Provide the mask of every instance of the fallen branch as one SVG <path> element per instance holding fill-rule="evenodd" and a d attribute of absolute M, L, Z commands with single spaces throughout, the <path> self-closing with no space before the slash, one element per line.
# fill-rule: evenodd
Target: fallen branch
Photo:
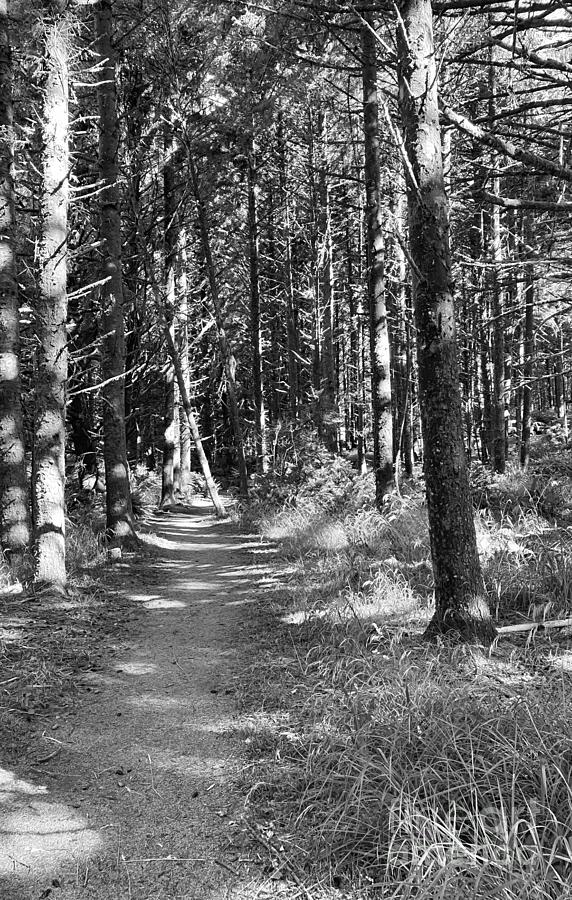
<path fill-rule="evenodd" d="M 519 625 L 504 626 L 497 629 L 497 634 L 503 634 L 525 632 L 555 628 L 559 628 L 572 627 L 572 618 L 566 618 L 568 619 L 541 621 L 543 622 L 531 622 Z"/>

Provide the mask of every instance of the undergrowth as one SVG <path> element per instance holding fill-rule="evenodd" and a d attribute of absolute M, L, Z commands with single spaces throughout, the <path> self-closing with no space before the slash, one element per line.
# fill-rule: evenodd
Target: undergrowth
<path fill-rule="evenodd" d="M 284 649 L 272 668 L 264 644 L 245 699 L 246 735 L 260 775 L 246 797 L 249 814 L 283 864 L 309 884 L 338 888 L 343 897 L 432 898 L 491 898 L 537 900 L 572 897 L 572 737 L 570 733 L 572 644 L 566 629 L 552 637 L 502 637 L 491 650 L 424 644 L 421 636 L 430 615 L 433 588 L 423 492 L 419 484 L 406 485 L 381 514 L 373 510 L 370 478 L 355 476 L 348 464 L 323 462 L 278 497 L 271 482 L 262 486 L 247 515 L 282 558 L 288 580 L 273 612 Z M 568 526 L 570 454 L 561 450 L 558 455 L 539 457 L 526 477 L 515 469 L 496 479 L 476 468 L 473 483 L 478 542 L 493 612 L 500 624 L 569 616 L 572 602 L 572 541 Z"/>
<path fill-rule="evenodd" d="M 31 581 L 33 561 L 30 555 L 16 574 L 0 559 L 0 742 L 6 753 L 20 754 L 35 746 L 29 733 L 43 730 L 43 725 L 51 710 L 58 709 L 58 715 L 65 715 L 82 683 L 83 672 L 97 670 L 104 653 L 102 638 L 121 640 L 125 622 L 133 615 L 133 609 L 111 589 L 112 570 L 106 567 L 105 514 L 103 495 L 76 494 L 71 484 L 67 499 L 66 534 L 66 564 L 69 585 L 63 595 L 42 587 L 36 588 Z M 134 479 L 137 513 L 157 503 L 157 476 L 140 471 Z"/>

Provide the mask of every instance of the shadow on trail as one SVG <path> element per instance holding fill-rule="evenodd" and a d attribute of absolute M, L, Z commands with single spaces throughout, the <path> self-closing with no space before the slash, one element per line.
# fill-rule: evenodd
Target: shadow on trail
<path fill-rule="evenodd" d="M 235 690 L 251 659 L 252 628 L 246 611 L 256 598 L 257 582 L 267 566 L 253 565 L 248 551 L 256 542 L 237 533 L 233 526 L 215 521 L 203 508 L 153 516 L 152 558 L 117 567 L 117 589 L 146 611 L 130 628 L 129 640 L 101 670 L 91 670 L 81 675 L 86 697 L 77 713 L 64 722 L 46 723 L 46 732 L 57 726 L 58 753 L 47 765 L 39 787 L 23 768 L 21 776 L 7 772 L 5 792 L 0 777 L 0 876 L 8 878 L 6 889 L 0 880 L 1 900 L 33 900 L 53 894 L 62 900 L 96 900 L 114 897 L 199 897 L 203 900 L 218 900 L 228 896 L 230 874 L 236 886 L 242 879 L 239 816 L 241 803 L 232 786 L 244 765 L 236 738 Z"/>

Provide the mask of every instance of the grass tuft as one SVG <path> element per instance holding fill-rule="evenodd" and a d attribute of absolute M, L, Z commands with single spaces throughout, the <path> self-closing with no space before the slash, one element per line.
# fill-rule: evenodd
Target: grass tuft
<path fill-rule="evenodd" d="M 566 632 L 546 637 L 503 639 L 487 654 L 475 648 L 424 645 L 420 638 L 430 615 L 433 590 L 426 513 L 421 485 L 410 485 L 379 514 L 372 502 L 345 506 L 332 499 L 331 479 L 322 471 L 319 485 L 259 509 L 260 530 L 287 561 L 288 581 L 275 614 L 288 663 L 269 667 L 269 649 L 263 645 L 251 685 L 249 741 L 256 750 L 257 789 L 246 799 L 250 814 L 284 851 L 292 869 L 306 874 L 306 883 L 339 888 L 344 896 L 426 900 L 437 898 L 492 898 L 536 900 L 572 897 L 572 738 L 568 726 L 572 712 L 572 644 Z M 572 603 L 572 542 L 566 523 L 566 494 L 550 493 L 551 482 L 565 476 L 552 460 L 540 461 L 529 476 L 512 470 L 499 479 L 476 472 L 474 489 L 478 546 L 493 610 L 500 623 L 570 615 Z M 262 697 L 265 725 L 257 740 L 255 708 Z"/>

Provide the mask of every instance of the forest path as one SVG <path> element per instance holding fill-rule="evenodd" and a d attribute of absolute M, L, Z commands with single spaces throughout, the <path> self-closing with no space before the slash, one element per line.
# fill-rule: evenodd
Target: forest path
<path fill-rule="evenodd" d="M 0 897 L 4 900 L 176 900 L 216 900 L 234 896 L 246 871 L 241 861 L 239 831 L 232 818 L 240 813 L 240 801 L 231 787 L 242 766 L 240 742 L 232 732 L 236 726 L 235 686 L 250 664 L 249 611 L 263 568 L 255 565 L 250 553 L 257 539 L 239 534 L 232 524 L 217 521 L 200 502 L 186 511 L 153 515 L 149 542 L 157 548 L 150 559 L 118 569 L 116 589 L 147 610 L 134 624 L 128 642 L 103 670 L 86 674 L 90 687 L 72 717 L 45 727 L 57 755 L 33 772 L 0 770 Z"/>

